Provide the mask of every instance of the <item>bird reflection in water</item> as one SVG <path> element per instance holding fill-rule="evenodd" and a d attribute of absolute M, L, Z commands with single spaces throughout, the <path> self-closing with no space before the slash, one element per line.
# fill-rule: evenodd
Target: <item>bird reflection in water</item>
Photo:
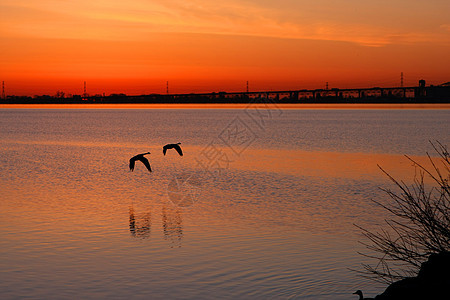
<path fill-rule="evenodd" d="M 162 222 L 164 237 L 164 239 L 169 241 L 171 248 L 177 247 L 181 247 L 181 242 L 183 235 L 183 230 L 182 219 L 181 214 L 178 209 L 175 209 L 169 206 L 170 207 L 162 206 Z"/>
<path fill-rule="evenodd" d="M 133 206 L 130 206 L 129 211 L 129 226 L 130 232 L 133 237 L 138 238 L 145 239 L 150 237 L 151 227 L 151 213 L 150 211 L 145 213 L 137 214 L 135 212 Z"/>

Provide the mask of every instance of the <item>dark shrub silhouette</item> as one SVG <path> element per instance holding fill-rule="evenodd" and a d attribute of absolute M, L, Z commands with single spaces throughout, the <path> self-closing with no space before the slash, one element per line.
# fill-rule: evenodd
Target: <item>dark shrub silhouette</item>
<path fill-rule="evenodd" d="M 370 253 L 360 253 L 365 256 L 377 259 L 378 263 L 374 266 L 363 264 L 364 270 L 360 272 L 366 277 L 384 282 L 390 282 L 418 275 L 421 265 L 433 254 L 439 254 L 450 251 L 450 201 L 449 197 L 450 157 L 446 146 L 438 142 L 430 142 L 438 156 L 433 158 L 427 153 L 431 167 L 425 167 L 410 157 L 406 156 L 413 164 L 418 171 L 412 184 L 408 185 L 395 179 L 379 166 L 380 168 L 397 187 L 397 192 L 389 189 L 383 189 L 392 200 L 387 204 L 373 200 L 389 212 L 391 217 L 386 220 L 387 227 L 378 232 L 371 232 L 357 225 L 368 240 L 363 243 Z M 424 179 L 430 181 L 431 183 L 424 184 Z"/>

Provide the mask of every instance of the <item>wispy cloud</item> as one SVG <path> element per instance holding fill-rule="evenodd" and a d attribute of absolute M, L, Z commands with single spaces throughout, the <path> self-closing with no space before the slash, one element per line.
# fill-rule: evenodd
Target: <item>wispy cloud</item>
<path fill-rule="evenodd" d="M 406 24 L 402 15 L 387 17 L 390 11 L 401 13 L 401 9 L 395 9 L 395 1 L 388 7 L 378 7 L 350 0 L 337 4 L 333 1 L 321 0 L 314 4 L 308 4 L 303 1 L 283 0 L 276 3 L 272 1 L 236 0 L 217 2 L 202 0 L 183 1 L 179 0 L 132 0 L 126 1 L 110 0 L 86 1 L 88 0 L 68 1 L 44 0 L 40 1 L 24 0 L 1 0 L 0 5 L 2 34 L 35 35 L 41 37 L 58 37 L 102 39 L 140 40 L 145 39 L 153 32 L 185 32 L 194 33 L 273 37 L 279 38 L 342 41 L 368 46 L 382 46 L 395 43 L 442 42 L 450 43 L 449 24 L 440 25 L 441 30 L 432 30 L 440 27 L 429 22 L 438 22 L 442 17 L 429 21 L 427 26 Z M 408 9 L 402 6 L 404 16 L 408 14 Z M 374 18 L 371 14 L 383 16 L 383 18 Z M 342 7 L 346 4 L 353 6 Z"/>

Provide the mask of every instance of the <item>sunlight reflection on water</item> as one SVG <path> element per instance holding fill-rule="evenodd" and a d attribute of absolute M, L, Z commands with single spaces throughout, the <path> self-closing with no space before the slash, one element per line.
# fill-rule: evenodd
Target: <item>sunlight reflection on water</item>
<path fill-rule="evenodd" d="M 398 176 L 410 176 L 410 164 L 403 161 L 401 154 L 421 155 L 428 150 L 427 139 L 438 139 L 447 143 L 449 111 L 287 111 L 272 118 L 262 132 L 252 128 L 258 134 L 253 143 L 241 152 L 232 151 L 222 144 L 219 148 L 231 160 L 212 177 L 197 163 L 204 149 L 219 138 L 221 133 L 242 110 L 0 110 L 1 215 L 0 248 L 0 292 L 4 299 L 30 297 L 40 299 L 82 298 L 86 299 L 107 298 L 159 299 L 166 298 L 252 298 L 349 299 L 357 288 L 369 295 L 381 292 L 382 287 L 361 278 L 347 268 L 357 268 L 364 259 L 355 253 L 363 247 L 356 242 L 361 238 L 353 223 L 373 228 L 382 222 L 384 215 L 369 199 L 385 197 L 378 187 L 390 185 L 375 166 L 379 163 Z M 141 163 L 132 173 L 128 169 L 128 158 L 148 150 L 152 152 L 149 158 L 154 172 L 150 174 Z M 196 188 L 194 198 L 182 198 L 192 190 L 177 190 L 173 179 L 184 179 L 187 173 L 196 176 L 189 188 Z M 167 143 L 182 141 L 185 157 L 173 153 L 163 156 L 161 146 Z M 168 125 L 169 118 L 179 121 Z"/>

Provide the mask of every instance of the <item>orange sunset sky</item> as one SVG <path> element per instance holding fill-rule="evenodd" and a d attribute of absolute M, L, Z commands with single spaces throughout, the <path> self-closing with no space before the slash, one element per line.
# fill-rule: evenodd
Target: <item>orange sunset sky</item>
<path fill-rule="evenodd" d="M 379 0 L 375 1 L 359 0 L 230 0 L 226 1 L 188 0 L 0 0 L 0 81 L 5 81 L 5 92 L 9 95 L 53 95 L 59 90 L 72 94 L 81 94 L 86 80 L 88 93 L 115 93 L 138 94 L 165 93 L 168 80 L 170 93 L 233 91 L 245 91 L 248 80 L 250 90 L 283 90 L 313 88 L 336 87 L 400 86 L 400 73 L 404 72 L 404 86 L 417 85 L 419 78 L 435 85 L 450 81 L 450 0 Z"/>

